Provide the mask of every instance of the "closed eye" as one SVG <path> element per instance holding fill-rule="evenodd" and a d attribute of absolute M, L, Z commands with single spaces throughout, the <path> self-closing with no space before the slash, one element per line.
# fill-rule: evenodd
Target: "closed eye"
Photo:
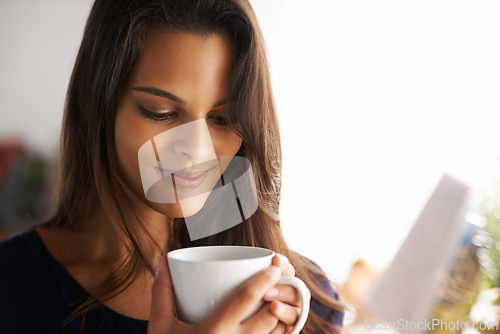
<path fill-rule="evenodd" d="M 224 116 L 215 114 L 212 114 L 207 117 L 210 122 L 215 125 L 220 127 L 224 127 L 228 125 L 229 125 L 230 122 L 228 118 Z"/>
<path fill-rule="evenodd" d="M 137 105 L 139 109 L 140 113 L 144 118 L 152 120 L 156 122 L 165 122 L 170 121 L 174 119 L 179 115 L 176 111 L 162 112 L 160 113 L 152 112 L 146 109 L 140 105 Z"/>

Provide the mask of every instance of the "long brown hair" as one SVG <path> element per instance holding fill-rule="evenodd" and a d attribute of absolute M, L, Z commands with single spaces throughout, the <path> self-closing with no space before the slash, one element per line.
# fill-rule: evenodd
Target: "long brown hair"
<path fill-rule="evenodd" d="M 307 259 L 289 249 L 284 240 L 278 216 L 281 186 L 281 151 L 279 129 L 263 38 L 254 13 L 247 0 L 141 0 L 129 1 L 96 0 L 87 22 L 68 90 L 61 137 L 60 178 L 59 200 L 56 214 L 44 225 L 48 227 L 79 230 L 87 212 L 96 207 L 104 207 L 109 220 L 129 251 L 128 256 L 119 267 L 104 283 L 102 292 L 81 305 L 77 313 L 83 315 L 93 307 L 125 290 L 145 268 L 153 274 L 152 264 L 148 261 L 146 245 L 157 245 L 133 207 L 117 177 L 117 165 L 114 140 L 114 125 L 117 106 L 129 74 L 141 50 L 141 45 L 146 28 L 152 26 L 162 29 L 205 35 L 213 33 L 227 33 L 236 49 L 235 64 L 229 90 L 236 103 L 231 116 L 236 120 L 234 129 L 244 140 L 238 154 L 250 160 L 254 175 L 258 197 L 258 210 L 243 223 L 218 234 L 191 242 L 183 218 L 176 218 L 170 232 L 169 249 L 192 246 L 226 244 L 265 247 L 287 256 L 296 270 L 296 276 L 302 279 L 309 288 L 314 299 L 332 310 L 344 311 L 343 305 L 324 291 L 324 284 L 329 281 L 323 272 Z M 340 330 L 311 311 L 303 333 L 336 332 Z"/>

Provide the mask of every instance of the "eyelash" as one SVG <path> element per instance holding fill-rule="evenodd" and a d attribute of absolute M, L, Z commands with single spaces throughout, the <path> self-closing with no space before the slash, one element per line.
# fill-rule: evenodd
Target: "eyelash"
<path fill-rule="evenodd" d="M 218 115 L 209 115 L 208 118 L 212 120 L 212 121 L 215 125 L 220 127 L 224 127 L 228 126 L 230 122 L 229 121 L 226 117 Z"/>
<path fill-rule="evenodd" d="M 152 120 L 156 122 L 164 122 L 169 121 L 176 117 L 177 116 L 177 112 L 175 112 L 155 113 L 145 109 L 144 107 L 140 106 L 138 106 L 141 114 L 144 118 Z"/>
<path fill-rule="evenodd" d="M 169 121 L 173 119 L 178 115 L 176 111 L 161 113 L 155 113 L 150 111 L 139 105 L 138 106 L 141 115 L 146 119 L 152 120 L 155 122 L 165 122 Z M 224 127 L 228 126 L 230 122 L 226 117 L 218 115 L 208 115 L 208 119 L 212 121 L 214 125 L 220 127 Z"/>

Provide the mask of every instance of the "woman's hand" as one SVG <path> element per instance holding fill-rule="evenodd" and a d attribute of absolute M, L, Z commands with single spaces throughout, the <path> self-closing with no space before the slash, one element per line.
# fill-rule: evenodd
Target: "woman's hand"
<path fill-rule="evenodd" d="M 270 310 L 275 317 L 279 319 L 279 322 L 271 333 L 276 334 L 288 333 L 292 330 L 294 325 L 298 319 L 300 315 L 302 303 L 300 295 L 296 289 L 288 285 L 277 285 L 266 292 L 263 299 L 269 302 Z M 284 276 L 295 277 L 295 270 L 285 255 L 278 254 L 273 257 L 272 265 L 280 267 Z"/>
<path fill-rule="evenodd" d="M 227 303 L 207 319 L 198 325 L 187 324 L 177 319 L 174 314 L 174 294 L 167 263 L 163 257 L 158 257 L 157 262 L 157 271 L 153 287 L 151 314 L 148 329 L 148 334 L 167 334 L 171 333 L 194 334 L 210 334 L 227 333 L 234 334 L 253 333 L 257 334 L 264 333 L 274 333 L 279 323 L 279 317 L 270 308 L 276 308 L 278 302 L 267 303 L 253 316 L 242 322 L 245 316 L 264 296 L 276 283 L 282 275 L 281 267 L 273 265 L 261 271 L 240 286 Z M 286 300 L 290 299 L 289 291 L 282 293 L 286 296 Z M 282 294 L 281 289 L 277 297 Z"/>

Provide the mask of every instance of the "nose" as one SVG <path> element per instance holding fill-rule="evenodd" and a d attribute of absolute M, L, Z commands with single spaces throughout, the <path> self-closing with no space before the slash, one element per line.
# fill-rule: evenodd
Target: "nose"
<path fill-rule="evenodd" d="M 172 143 L 172 149 L 176 155 L 180 158 L 192 161 L 194 163 L 200 163 L 212 159 L 215 155 L 214 149 L 207 124 L 204 118 L 181 125 L 181 129 Z"/>

